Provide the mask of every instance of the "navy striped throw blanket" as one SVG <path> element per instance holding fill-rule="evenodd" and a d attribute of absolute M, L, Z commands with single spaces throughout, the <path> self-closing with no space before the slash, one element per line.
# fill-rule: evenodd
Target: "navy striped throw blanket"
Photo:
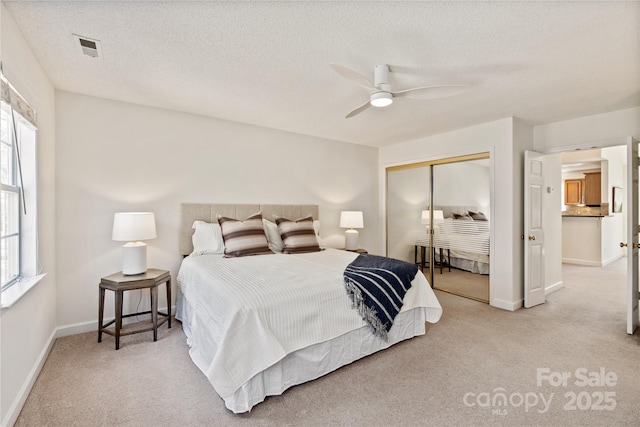
<path fill-rule="evenodd" d="M 352 307 L 357 309 L 358 313 L 372 328 L 374 333 L 388 341 L 388 333 L 396 316 L 401 310 L 404 297 L 419 268 L 414 264 L 390 258 L 366 254 L 362 254 L 346 267 L 344 274 L 345 288 L 352 302 Z"/>

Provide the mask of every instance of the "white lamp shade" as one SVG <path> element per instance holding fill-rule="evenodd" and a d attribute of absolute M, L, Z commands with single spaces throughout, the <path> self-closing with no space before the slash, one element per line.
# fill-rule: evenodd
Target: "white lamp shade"
<path fill-rule="evenodd" d="M 362 211 L 341 211 L 340 226 L 342 228 L 351 228 L 349 229 L 358 228 L 363 228 L 363 215 Z"/>
<path fill-rule="evenodd" d="M 147 240 L 156 238 L 155 214 L 151 212 L 126 212 L 124 213 L 116 213 L 114 216 L 112 239 L 116 241 L 126 241 L 124 242 Z"/>
<path fill-rule="evenodd" d="M 429 224 L 429 210 L 423 210 L 421 213 L 421 223 L 424 224 Z M 434 210 L 433 213 L 434 222 L 444 219 L 443 212 L 442 210 Z"/>

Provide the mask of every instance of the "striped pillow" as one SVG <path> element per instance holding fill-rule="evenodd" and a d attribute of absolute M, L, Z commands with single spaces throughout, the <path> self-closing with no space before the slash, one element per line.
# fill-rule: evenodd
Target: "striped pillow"
<path fill-rule="evenodd" d="M 321 250 L 318 243 L 315 232 L 313 218 L 309 216 L 304 218 L 293 221 L 283 218 L 277 218 L 276 221 L 280 235 L 284 243 L 283 253 L 287 254 L 298 253 L 313 252 Z"/>
<path fill-rule="evenodd" d="M 274 253 L 269 248 L 264 231 L 261 213 L 257 213 L 242 221 L 226 217 L 218 216 L 218 221 L 221 227 L 225 246 L 225 258 L 238 257 L 251 255 L 270 254 Z"/>

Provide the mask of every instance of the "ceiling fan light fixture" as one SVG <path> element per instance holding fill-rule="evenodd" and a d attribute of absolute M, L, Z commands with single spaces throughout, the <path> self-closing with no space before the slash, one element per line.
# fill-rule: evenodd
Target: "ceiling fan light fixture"
<path fill-rule="evenodd" d="M 394 90 L 389 82 L 389 74 L 391 71 L 387 64 L 382 64 L 375 66 L 374 73 L 374 81 L 372 82 L 359 73 L 343 66 L 333 63 L 329 65 L 339 74 L 346 79 L 367 90 L 369 99 L 364 101 L 362 105 L 354 109 L 344 117 L 348 119 L 365 111 L 372 106 L 377 107 L 386 107 L 393 103 L 395 98 L 414 97 L 420 99 L 433 99 L 456 95 L 466 86 L 461 84 L 421 86 L 402 90 Z M 421 96 L 416 96 L 416 94 L 421 94 Z"/>
<path fill-rule="evenodd" d="M 377 107 L 385 107 L 393 103 L 393 95 L 388 92 L 378 92 L 372 94 L 370 98 L 370 105 Z"/>

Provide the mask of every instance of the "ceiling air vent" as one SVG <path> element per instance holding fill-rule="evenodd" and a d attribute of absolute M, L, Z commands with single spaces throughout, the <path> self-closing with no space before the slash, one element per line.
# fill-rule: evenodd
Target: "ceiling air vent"
<path fill-rule="evenodd" d="M 82 53 L 85 55 L 96 58 L 102 57 L 101 45 L 99 40 L 93 39 L 75 34 L 73 36 Z"/>

